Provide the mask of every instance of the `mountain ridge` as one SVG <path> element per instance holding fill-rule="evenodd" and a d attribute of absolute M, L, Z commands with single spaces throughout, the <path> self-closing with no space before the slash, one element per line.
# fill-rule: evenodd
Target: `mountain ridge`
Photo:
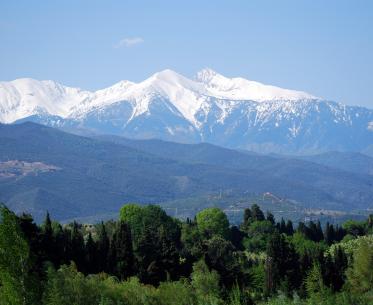
<path fill-rule="evenodd" d="M 171 70 L 164 70 L 153 75 L 140 83 L 122 81 L 110 87 L 93 92 L 85 91 L 78 88 L 65 87 L 52 81 L 18 80 L 8 83 L 0 82 L 0 122 L 7 123 L 30 121 L 71 131 L 102 134 L 111 134 L 140 139 L 157 138 L 184 143 L 207 142 L 225 147 L 246 149 L 262 152 L 301 154 L 326 152 L 330 150 L 351 151 L 363 151 L 373 143 L 373 110 L 356 106 L 348 106 L 332 101 L 328 101 L 300 91 L 288 90 L 251 81 L 241 78 L 227 78 L 209 69 L 199 71 L 195 80 L 187 78 Z"/>
<path fill-rule="evenodd" d="M 256 154 L 243 153 L 209 144 L 180 144 L 156 140 L 96 139 L 74 135 L 49 127 L 28 122 L 21 124 L 0 124 L 0 164 L 6 168 L 6 173 L 10 172 L 10 164 L 16 164 L 13 174 L 0 177 L 0 200 L 18 212 L 27 211 L 33 213 L 38 220 L 42 219 L 47 209 L 59 220 L 96 215 L 100 216 L 115 212 L 126 202 L 152 203 L 161 204 L 165 207 L 175 207 L 175 202 L 180 202 L 176 206 L 193 211 L 215 204 L 223 194 L 223 199 L 217 202 L 222 208 L 227 209 L 239 202 L 246 206 L 253 201 L 263 200 L 263 194 L 271 193 L 281 201 L 267 208 L 280 210 L 286 206 L 288 210 L 293 209 L 317 208 L 346 211 L 372 209 L 373 191 L 373 176 L 346 171 L 311 162 L 289 158 L 278 158 Z M 26 176 L 18 171 L 20 163 L 33 168 Z"/>

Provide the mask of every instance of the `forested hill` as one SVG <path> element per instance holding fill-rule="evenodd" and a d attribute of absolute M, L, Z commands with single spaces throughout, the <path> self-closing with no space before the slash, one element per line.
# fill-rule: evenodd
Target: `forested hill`
<path fill-rule="evenodd" d="M 286 203 L 290 202 L 300 208 L 318 208 L 347 211 L 372 208 L 373 196 L 373 176 L 366 174 L 359 174 L 303 160 L 296 160 L 292 158 L 278 158 L 240 152 L 206 144 L 186 145 L 157 141 L 141 142 L 120 140 L 124 142 L 87 138 L 63 132 L 59 130 L 31 123 L 24 123 L 16 125 L 0 125 L 0 199 L 17 212 L 30 211 L 39 222 L 47 210 L 58 220 L 93 216 L 98 219 L 115 214 L 124 202 L 155 203 L 167 206 L 167 202 L 183 202 L 175 207 L 189 208 L 194 214 L 200 208 L 215 204 L 204 199 L 223 194 L 229 194 L 234 199 L 222 203 L 221 207 L 226 208 L 240 197 L 245 203 L 269 193 Z M 193 208 L 185 203 L 189 200 L 194 202 Z"/>

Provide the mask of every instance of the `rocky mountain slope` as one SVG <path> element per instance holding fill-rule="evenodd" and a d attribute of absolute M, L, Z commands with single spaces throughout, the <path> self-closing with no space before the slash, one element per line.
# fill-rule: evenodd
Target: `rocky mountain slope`
<path fill-rule="evenodd" d="M 348 106 L 335 102 L 325 100 L 303 92 L 278 88 L 240 78 L 228 78 L 208 69 L 199 72 L 194 79 L 189 79 L 171 70 L 164 70 L 139 83 L 122 81 L 111 87 L 93 92 L 67 87 L 51 81 L 38 81 L 31 79 L 20 79 L 10 82 L 0 82 L 0 122 L 7 123 L 31 121 L 54 127 L 63 128 L 73 132 L 87 134 L 95 133 L 120 135 L 136 139 L 156 138 L 185 143 L 207 142 L 232 148 L 248 149 L 260 152 L 293 153 L 298 154 L 324 152 L 332 150 L 345 151 L 364 151 L 373 143 L 373 110 L 354 106 Z"/>

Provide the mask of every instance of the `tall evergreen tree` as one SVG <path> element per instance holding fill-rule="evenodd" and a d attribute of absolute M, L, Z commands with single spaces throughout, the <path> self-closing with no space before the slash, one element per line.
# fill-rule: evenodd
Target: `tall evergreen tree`
<path fill-rule="evenodd" d="M 86 268 L 85 269 L 86 273 L 91 274 L 96 273 L 98 272 L 97 267 L 97 245 L 95 241 L 93 240 L 91 232 L 89 232 L 85 246 L 85 264 Z"/>
<path fill-rule="evenodd" d="M 74 221 L 71 233 L 71 256 L 72 260 L 76 263 L 78 269 L 82 271 L 83 272 L 85 272 L 85 266 L 84 262 L 85 254 L 84 239 L 81 231 L 78 224 Z"/>
<path fill-rule="evenodd" d="M 335 239 L 335 233 L 334 226 L 328 222 L 327 223 L 325 228 L 325 232 L 324 236 L 325 242 L 329 245 L 331 245 Z"/>
<path fill-rule="evenodd" d="M 110 242 L 106 229 L 105 224 L 102 222 L 98 231 L 97 250 L 97 264 L 98 270 L 99 272 L 103 272 L 107 271 L 108 259 L 109 250 L 110 246 Z"/>
<path fill-rule="evenodd" d="M 267 210 L 266 216 L 266 220 L 269 221 L 273 226 L 275 223 L 275 219 L 273 214 L 268 211 Z"/>
<path fill-rule="evenodd" d="M 292 235 L 294 234 L 294 230 L 292 221 L 290 220 L 288 220 L 286 224 L 286 234 L 288 235 Z"/>
<path fill-rule="evenodd" d="M 251 207 L 252 219 L 254 221 L 261 221 L 265 220 L 264 214 L 263 212 L 257 204 L 253 204 Z"/>
<path fill-rule="evenodd" d="M 299 278 L 298 260 L 299 258 L 294 249 L 285 239 L 284 236 L 275 231 L 270 238 L 267 244 L 266 275 L 266 292 L 270 294 L 276 291 L 281 286 L 288 291 L 299 286 L 300 283 Z"/>
<path fill-rule="evenodd" d="M 53 263 L 56 267 L 57 261 L 57 255 L 55 247 L 52 224 L 49 213 L 47 211 L 46 217 L 41 227 L 41 247 L 42 245 L 44 259 L 49 261 Z"/>
<path fill-rule="evenodd" d="M 133 253 L 132 244 L 131 232 L 129 226 L 123 222 L 119 222 L 116 227 L 110 246 L 109 256 L 109 260 L 112 264 L 111 270 L 117 277 L 123 280 L 133 274 L 134 261 L 134 257 Z"/>

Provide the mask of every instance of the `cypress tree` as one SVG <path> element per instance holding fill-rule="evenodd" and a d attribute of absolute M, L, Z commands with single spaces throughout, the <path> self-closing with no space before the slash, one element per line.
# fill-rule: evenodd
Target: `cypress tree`
<path fill-rule="evenodd" d="M 316 241 L 319 242 L 322 240 L 324 240 L 324 236 L 321 225 L 320 221 L 318 221 L 316 227 Z"/>
<path fill-rule="evenodd" d="M 85 246 L 85 255 L 86 253 L 85 260 L 85 267 L 86 265 L 85 271 L 89 274 L 95 273 L 98 272 L 96 263 L 97 251 L 97 246 L 94 240 L 93 240 L 91 232 L 89 232 L 87 240 Z"/>
<path fill-rule="evenodd" d="M 101 272 L 107 272 L 108 257 L 110 245 L 110 241 L 108 237 L 104 223 L 102 222 L 98 233 L 97 250 L 97 263 L 98 271 Z"/>
<path fill-rule="evenodd" d="M 244 226 L 246 228 L 252 220 L 252 214 L 250 208 L 246 208 L 244 211 L 243 227 Z"/>
<path fill-rule="evenodd" d="M 43 255 L 45 260 L 47 260 L 51 262 L 56 266 L 57 262 L 57 256 L 55 248 L 54 238 L 53 234 L 52 223 L 50 217 L 49 212 L 47 212 L 46 217 L 42 225 L 41 236 L 41 243 Z"/>
<path fill-rule="evenodd" d="M 275 219 L 273 214 L 268 211 L 267 210 L 266 219 L 267 221 L 271 222 L 272 225 L 276 224 L 275 223 Z"/>
<path fill-rule="evenodd" d="M 74 222 L 73 225 L 71 233 L 71 256 L 72 260 L 77 264 L 78 269 L 84 272 L 85 270 L 84 258 L 85 256 L 84 241 L 83 236 L 79 227 L 78 223 Z"/>
<path fill-rule="evenodd" d="M 112 241 L 110 245 L 110 250 L 109 254 L 110 258 L 109 261 L 113 263 L 112 271 L 116 276 L 122 280 L 132 275 L 133 273 L 134 255 L 133 257 L 132 241 L 130 229 L 128 225 L 123 222 L 119 222 L 114 232 Z"/>
<path fill-rule="evenodd" d="M 282 233 L 286 233 L 287 229 L 286 231 L 286 226 L 285 221 L 282 217 L 281 220 L 279 227 L 279 232 Z"/>
<path fill-rule="evenodd" d="M 288 220 L 286 224 L 286 234 L 291 236 L 292 235 L 294 234 L 294 230 L 292 221 L 290 220 Z"/>
<path fill-rule="evenodd" d="M 263 212 L 257 204 L 253 204 L 251 208 L 252 220 L 255 221 L 261 221 L 265 220 L 264 214 Z"/>

